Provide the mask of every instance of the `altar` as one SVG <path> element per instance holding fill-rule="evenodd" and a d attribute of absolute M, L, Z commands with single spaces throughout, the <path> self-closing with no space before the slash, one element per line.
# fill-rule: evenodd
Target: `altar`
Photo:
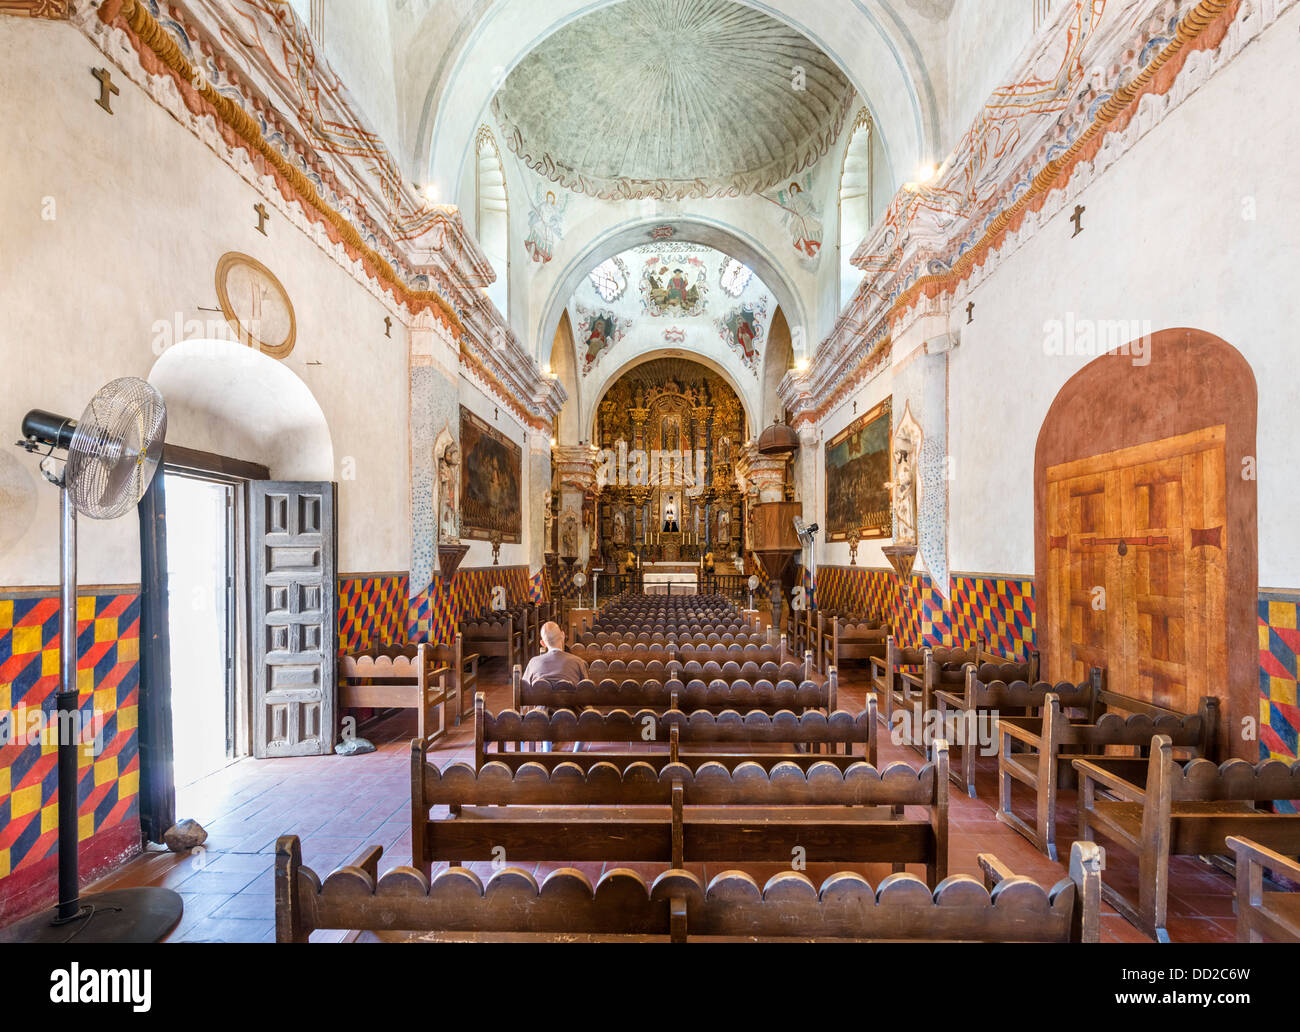
<path fill-rule="evenodd" d="M 658 594 L 691 595 L 699 592 L 698 569 L 695 565 L 667 562 L 645 563 L 642 570 L 643 591 L 647 594 Z"/>

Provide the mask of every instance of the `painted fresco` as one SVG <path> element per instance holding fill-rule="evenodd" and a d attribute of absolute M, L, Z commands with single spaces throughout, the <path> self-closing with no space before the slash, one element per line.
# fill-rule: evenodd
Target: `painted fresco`
<path fill-rule="evenodd" d="M 665 254 L 648 256 L 643 266 L 640 288 L 643 309 L 650 316 L 697 316 L 705 311 L 708 288 L 708 280 L 704 260 L 691 254 L 669 256 Z"/>
<path fill-rule="evenodd" d="M 462 491 L 461 538 L 487 540 L 498 531 L 505 543 L 520 543 L 522 535 L 522 448 L 462 406 L 460 410 L 460 427 Z"/>

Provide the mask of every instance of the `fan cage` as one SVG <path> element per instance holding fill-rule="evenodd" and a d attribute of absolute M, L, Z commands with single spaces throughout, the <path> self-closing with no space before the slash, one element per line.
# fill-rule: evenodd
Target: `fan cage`
<path fill-rule="evenodd" d="M 70 442 L 65 473 L 65 487 L 78 512 L 95 519 L 113 519 L 126 513 L 137 504 L 148 487 L 159 461 L 166 428 L 166 411 L 161 394 L 146 381 L 133 377 L 123 377 L 110 382 L 100 389 L 88 404 Z"/>

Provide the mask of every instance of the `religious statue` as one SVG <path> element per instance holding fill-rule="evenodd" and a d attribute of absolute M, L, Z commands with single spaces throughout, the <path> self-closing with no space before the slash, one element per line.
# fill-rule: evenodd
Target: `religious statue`
<path fill-rule="evenodd" d="M 721 545 L 727 545 L 730 541 L 730 512 L 728 508 L 724 508 L 719 511 L 717 522 L 717 543 Z"/>
<path fill-rule="evenodd" d="M 616 509 L 613 516 L 612 523 L 612 538 L 615 545 L 622 545 L 626 544 L 626 526 L 625 517 L 622 509 Z"/>
<path fill-rule="evenodd" d="M 634 407 L 640 409 L 645 407 L 645 399 L 643 385 L 639 382 L 637 382 L 634 389 Z"/>
<path fill-rule="evenodd" d="M 892 506 L 895 523 L 894 540 L 895 544 L 912 545 L 917 543 L 915 480 L 915 458 L 911 442 L 905 439 L 895 438 L 899 445 L 895 448 L 892 480 L 883 485 L 892 491 Z"/>
<path fill-rule="evenodd" d="M 663 532 L 677 533 L 679 530 L 677 519 L 676 507 L 674 502 L 671 498 L 665 502 L 663 513 Z"/>
<path fill-rule="evenodd" d="M 437 505 L 437 539 L 439 543 L 455 544 L 459 542 L 460 523 L 457 496 L 460 483 L 460 456 L 458 444 L 449 439 L 442 449 L 437 461 L 438 492 Z"/>
<path fill-rule="evenodd" d="M 568 509 L 563 518 L 561 536 L 561 555 L 568 557 L 574 557 L 578 556 L 579 540 L 579 523 L 578 518 L 573 509 Z"/>
<path fill-rule="evenodd" d="M 549 490 L 545 492 L 543 504 L 544 540 L 549 544 L 551 537 L 551 533 L 554 520 L 554 514 L 552 506 L 553 498 L 553 492 Z"/>

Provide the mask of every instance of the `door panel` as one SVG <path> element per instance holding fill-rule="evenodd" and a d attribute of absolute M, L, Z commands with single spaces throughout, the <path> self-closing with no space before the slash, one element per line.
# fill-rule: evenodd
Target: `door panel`
<path fill-rule="evenodd" d="M 1226 671 L 1226 629 L 1224 621 L 1226 550 L 1226 489 L 1222 427 L 1211 428 L 1068 463 L 1047 469 L 1048 588 L 1051 607 L 1043 630 L 1050 678 L 1081 681 L 1092 664 L 1105 668 L 1112 689 L 1177 710 L 1191 711 L 1204 694 L 1223 694 Z M 1098 591 L 1105 607 L 1097 608 Z"/>
<path fill-rule="evenodd" d="M 333 483 L 255 481 L 250 483 L 250 555 L 252 560 L 254 665 L 253 708 L 254 756 L 261 757 L 326 754 L 333 749 L 336 697 L 336 489 Z"/>

